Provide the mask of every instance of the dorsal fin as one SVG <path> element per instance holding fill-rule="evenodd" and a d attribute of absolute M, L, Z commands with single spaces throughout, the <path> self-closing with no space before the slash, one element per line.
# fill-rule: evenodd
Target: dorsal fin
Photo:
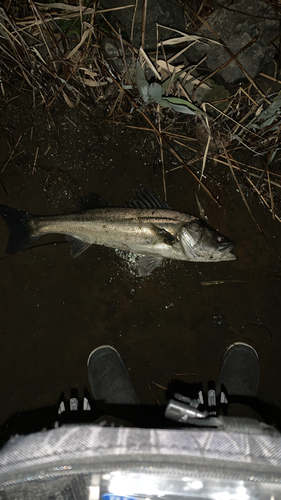
<path fill-rule="evenodd" d="M 151 193 L 148 189 L 144 187 L 140 187 L 132 200 L 124 205 L 124 207 L 129 208 L 147 208 L 168 209 L 172 209 L 167 203 L 163 201 L 155 194 Z"/>
<path fill-rule="evenodd" d="M 92 209 L 103 208 L 112 206 L 101 196 L 95 193 L 90 193 L 80 198 L 80 202 L 79 205 L 81 210 L 87 210 Z"/>

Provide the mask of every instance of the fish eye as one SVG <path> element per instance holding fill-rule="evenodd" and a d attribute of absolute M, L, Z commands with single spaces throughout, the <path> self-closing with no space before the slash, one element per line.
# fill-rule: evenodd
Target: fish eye
<path fill-rule="evenodd" d="M 222 235 L 218 235 L 216 239 L 217 239 L 218 242 L 223 242 L 224 241 L 224 237 Z"/>

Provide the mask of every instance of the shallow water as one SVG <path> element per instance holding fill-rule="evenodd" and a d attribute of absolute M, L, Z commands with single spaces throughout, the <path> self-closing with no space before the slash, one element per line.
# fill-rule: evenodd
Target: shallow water
<path fill-rule="evenodd" d="M 227 347 L 234 342 L 249 342 L 257 351 L 260 359 L 261 373 L 259 397 L 263 400 L 281 407 L 280 320 L 280 263 L 278 257 L 281 242 L 280 227 L 255 199 L 248 200 L 267 240 L 255 227 L 232 179 L 222 173 L 220 185 L 208 184 L 224 206 L 218 208 L 201 189 L 198 194 L 194 180 L 183 168 L 166 174 L 168 202 L 174 209 L 200 215 L 195 198 L 196 192 L 210 224 L 235 242 L 236 261 L 217 263 L 166 262 L 148 277 L 140 279 L 133 271 L 128 258 L 112 249 L 92 247 L 75 260 L 71 258 L 68 245 L 61 236 L 42 237 L 33 248 L 5 258 L 8 229 L 0 220 L 1 311 L 0 388 L 1 399 L 0 424 L 15 413 L 56 404 L 60 394 L 74 387 L 82 393 L 84 386 L 89 389 L 86 364 L 89 353 L 99 345 L 110 344 L 119 351 L 130 373 L 133 384 L 141 402 L 147 404 L 165 403 L 165 392 L 152 383 L 164 386 L 174 377 L 189 383 L 202 382 L 206 388 L 208 381 L 217 379 L 220 361 Z M 0 202 L 36 214 L 53 214 L 76 210 L 78 196 L 93 190 L 114 204 L 120 205 L 131 198 L 141 183 L 163 198 L 162 172 L 155 135 L 130 129 L 116 128 L 104 121 L 101 110 L 81 108 L 72 110 L 61 105 L 52 111 L 52 121 L 41 107 L 34 110 L 16 99 L 5 107 L 4 116 L 11 129 L 13 145 L 22 134 L 18 151 L 25 151 L 8 163 L 1 177 L 7 193 L 0 187 Z M 1 170 L 10 154 L 4 134 L 1 138 L 2 157 Z M 176 161 L 165 152 L 166 170 L 176 167 Z M 224 283 L 205 285 L 212 280 Z M 38 155 L 34 166 L 37 147 Z"/>

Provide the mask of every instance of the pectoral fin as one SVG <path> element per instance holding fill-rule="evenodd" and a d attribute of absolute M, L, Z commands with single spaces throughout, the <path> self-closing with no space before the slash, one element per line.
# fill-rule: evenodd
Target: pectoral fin
<path fill-rule="evenodd" d="M 150 274 L 156 267 L 160 265 L 163 259 L 161 257 L 153 256 L 146 256 L 146 255 L 140 257 L 137 263 L 138 267 L 138 274 L 141 276 L 146 276 Z"/>
<path fill-rule="evenodd" d="M 86 250 L 92 244 L 87 243 L 83 241 L 73 237 L 69 235 L 67 235 L 66 238 L 69 243 L 70 243 L 71 247 L 71 256 L 74 258 L 78 257 L 78 256 Z"/>
<path fill-rule="evenodd" d="M 160 228 L 157 226 L 155 226 L 155 229 L 157 233 L 157 236 L 160 237 L 160 240 L 167 245 L 172 245 L 177 241 L 178 241 L 176 237 L 174 236 L 169 232 L 166 229 Z"/>

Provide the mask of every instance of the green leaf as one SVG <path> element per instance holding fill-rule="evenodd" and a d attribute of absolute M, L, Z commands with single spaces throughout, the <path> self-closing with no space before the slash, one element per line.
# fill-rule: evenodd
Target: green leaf
<path fill-rule="evenodd" d="M 274 99 L 271 104 L 267 106 L 267 107 L 259 116 L 259 120 L 264 119 L 266 119 L 273 116 L 280 108 L 281 106 L 281 90 L 276 97 Z"/>
<path fill-rule="evenodd" d="M 150 100 L 149 91 L 149 84 L 146 79 L 144 72 L 139 62 L 140 61 L 137 61 L 136 66 L 136 79 L 137 87 L 139 91 L 144 102 L 146 103 Z"/>
<path fill-rule="evenodd" d="M 269 164 L 273 161 L 277 152 L 277 148 L 273 151 L 268 163 Z"/>
<path fill-rule="evenodd" d="M 271 116 L 261 124 L 261 128 L 267 127 L 267 126 L 271 125 L 274 121 L 275 119 L 279 117 L 278 115 L 274 115 L 272 116 Z"/>
<path fill-rule="evenodd" d="M 190 114 L 206 116 L 206 114 L 193 104 L 186 100 L 181 98 L 175 97 L 162 97 L 162 99 L 158 102 L 163 106 L 165 106 L 170 107 L 176 111 L 183 113 Z"/>
<path fill-rule="evenodd" d="M 162 87 L 161 85 L 156 83 L 151 83 L 153 84 L 149 85 L 149 89 L 148 92 L 150 100 L 154 102 L 159 102 L 162 96 Z"/>

